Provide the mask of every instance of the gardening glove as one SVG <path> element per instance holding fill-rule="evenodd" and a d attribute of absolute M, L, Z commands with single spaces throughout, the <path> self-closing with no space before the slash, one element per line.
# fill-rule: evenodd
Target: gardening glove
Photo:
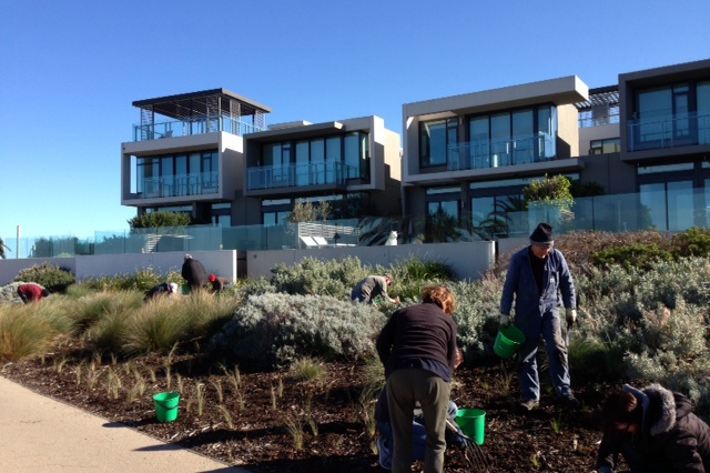
<path fill-rule="evenodd" d="M 510 316 L 502 313 L 500 313 L 500 325 L 503 326 L 509 326 L 511 322 L 510 320 Z"/>
<path fill-rule="evenodd" d="M 568 326 L 574 325 L 576 323 L 577 317 L 577 313 L 576 309 L 572 308 L 568 308 L 567 310 L 566 308 L 566 319 Z"/>

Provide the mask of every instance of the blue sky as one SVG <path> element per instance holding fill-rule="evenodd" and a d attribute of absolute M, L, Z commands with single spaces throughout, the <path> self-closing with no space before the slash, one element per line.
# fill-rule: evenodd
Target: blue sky
<path fill-rule="evenodd" d="M 4 1 L 0 19 L 0 238 L 14 238 L 19 224 L 23 237 L 60 236 L 94 237 L 95 232 L 125 231 L 136 210 L 120 206 L 120 144 L 131 139 L 132 126 L 140 120 L 132 101 L 222 87 L 272 108 L 266 124 L 300 120 L 319 122 L 373 115 L 384 118 L 386 127 L 401 134 L 402 104 L 576 74 L 591 88 L 616 84 L 621 73 L 710 58 L 709 0 L 668 1 L 648 0 L 598 1 L 550 0 L 542 3 L 518 0 L 380 1 L 271 0 L 247 1 L 123 0 L 119 2 L 79 0 Z"/>

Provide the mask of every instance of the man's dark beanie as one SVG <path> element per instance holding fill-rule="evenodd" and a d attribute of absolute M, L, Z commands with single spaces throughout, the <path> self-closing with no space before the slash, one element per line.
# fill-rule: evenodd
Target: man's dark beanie
<path fill-rule="evenodd" d="M 540 223 L 532 233 L 530 236 L 530 240 L 532 243 L 545 244 L 552 244 L 554 240 L 553 235 L 553 229 L 549 224 L 545 223 Z"/>

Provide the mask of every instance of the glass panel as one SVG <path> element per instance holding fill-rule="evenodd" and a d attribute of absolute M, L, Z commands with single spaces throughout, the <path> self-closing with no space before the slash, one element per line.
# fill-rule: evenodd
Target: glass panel
<path fill-rule="evenodd" d="M 697 101 L 698 131 L 699 144 L 710 144 L 710 82 L 706 82 L 698 84 L 697 89 Z"/>
<path fill-rule="evenodd" d="M 659 90 L 643 91 L 639 93 L 638 99 L 639 134 L 638 139 L 638 143 L 661 141 L 670 139 L 670 130 L 668 121 L 671 117 L 673 104 L 671 92 L 669 88 Z"/>
<path fill-rule="evenodd" d="M 345 164 L 347 169 L 346 173 L 347 179 L 355 179 L 359 178 L 360 154 L 359 138 L 357 134 L 350 134 L 344 137 L 344 142 Z"/>
<path fill-rule="evenodd" d="M 187 195 L 188 187 L 188 164 L 187 155 L 183 154 L 179 154 L 175 156 L 175 176 L 176 195 Z"/>
<path fill-rule="evenodd" d="M 668 230 L 673 231 L 683 231 L 691 228 L 694 224 L 693 181 L 668 182 L 668 202 L 669 226 Z"/>
<path fill-rule="evenodd" d="M 694 168 L 694 163 L 683 163 L 664 165 L 648 166 L 638 167 L 638 175 L 644 174 L 648 174 L 665 173 L 677 171 L 692 171 Z"/>
<path fill-rule="evenodd" d="M 175 192 L 174 183 L 175 180 L 174 175 L 174 161 L 173 157 L 169 157 L 161 160 L 162 162 L 162 191 L 164 196 L 175 196 Z"/>
<path fill-rule="evenodd" d="M 312 184 L 324 184 L 327 182 L 326 177 L 325 154 L 325 143 L 324 139 L 318 139 L 311 141 L 311 180 Z"/>
<path fill-rule="evenodd" d="M 445 121 L 438 121 L 425 124 L 426 128 L 428 129 L 429 143 L 429 160 L 428 165 L 431 166 L 442 165 L 446 164 L 447 156 L 447 146 L 446 123 Z"/>
<path fill-rule="evenodd" d="M 296 186 L 305 186 L 309 185 L 309 141 L 301 141 L 296 143 L 295 152 L 296 156 L 295 179 Z"/>
<path fill-rule="evenodd" d="M 370 171 L 369 167 L 370 163 L 369 136 L 369 133 L 359 132 L 360 140 L 360 179 L 369 179 L 370 175 Z"/>
<path fill-rule="evenodd" d="M 533 156 L 535 144 L 533 141 L 533 114 L 532 110 L 521 110 L 513 113 L 512 118 L 512 122 L 513 128 L 512 132 L 513 144 L 513 164 L 521 164 L 531 163 L 534 161 Z"/>
<path fill-rule="evenodd" d="M 537 148 L 537 157 L 539 161 L 552 159 L 556 157 L 557 118 L 556 107 L 545 106 L 538 109 L 538 139 L 536 144 Z"/>
<path fill-rule="evenodd" d="M 470 154 L 471 164 L 471 168 L 477 169 L 490 167 L 489 150 L 489 121 L 487 116 L 485 117 L 479 117 L 471 119 L 469 123 Z"/>
<path fill-rule="evenodd" d="M 651 224 L 657 231 L 668 231 L 666 220 L 667 210 L 666 206 L 665 183 L 657 183 L 655 184 L 645 184 L 640 186 L 640 200 L 643 207 L 643 213 L 650 215 Z"/>
<path fill-rule="evenodd" d="M 471 199 L 472 215 L 472 223 L 475 228 L 488 226 L 490 219 L 494 219 L 495 201 L 494 197 L 483 197 L 481 198 L 477 198 Z"/>
<path fill-rule="evenodd" d="M 691 135 L 690 130 L 690 125 L 688 116 L 689 112 L 689 103 L 688 89 L 687 85 L 683 85 L 674 87 L 674 108 L 673 112 L 674 134 L 674 139 L 688 138 Z"/>
<path fill-rule="evenodd" d="M 263 225 L 266 226 L 272 226 L 276 225 L 276 213 L 274 212 L 264 212 L 263 215 Z"/>
<path fill-rule="evenodd" d="M 511 164 L 509 157 L 510 149 L 510 116 L 508 113 L 491 115 L 491 141 L 492 167 L 503 166 L 507 166 Z"/>
<path fill-rule="evenodd" d="M 326 150 L 327 176 L 328 182 L 342 182 L 343 178 L 342 173 L 342 166 L 339 164 L 343 162 L 342 155 L 341 144 L 342 142 L 341 137 L 331 137 L 326 139 Z"/>

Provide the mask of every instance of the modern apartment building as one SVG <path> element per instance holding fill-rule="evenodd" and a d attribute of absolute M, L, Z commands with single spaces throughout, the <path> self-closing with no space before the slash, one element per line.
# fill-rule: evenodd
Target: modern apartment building
<path fill-rule="evenodd" d="M 410 241 L 427 231 L 426 224 L 435 216 L 445 216 L 444 226 L 473 230 L 466 238 L 498 238 L 527 234 L 532 219 L 523 209 L 522 190 L 534 180 L 563 174 L 576 184 L 593 184 L 605 194 L 589 200 L 575 198 L 575 228 L 617 231 L 652 228 L 672 231 L 710 224 L 710 59 L 618 75 L 618 84 L 590 89 L 577 75 L 417 102 L 403 105 L 403 149 L 399 135 L 385 128 L 383 119 L 373 116 L 320 123 L 298 122 L 266 126 L 267 107 L 223 89 L 218 89 L 133 102 L 140 111 L 140 122 L 134 126 L 133 141 L 122 144 L 122 204 L 136 207 L 139 213 L 167 210 L 189 211 L 197 220 L 226 226 L 275 225 L 283 222 L 298 202 L 328 201 L 361 212 L 356 215 L 403 216 L 401 240 Z"/>
<path fill-rule="evenodd" d="M 708 226 L 707 214 L 710 209 L 710 165 L 707 160 L 710 153 L 710 60 L 619 75 L 619 85 L 590 90 L 580 78 L 573 76 L 407 104 L 403 106 L 404 151 L 402 187 L 404 215 L 411 217 L 444 213 L 463 227 L 467 225 L 483 237 L 503 237 L 526 232 L 530 224 L 522 211 L 522 189 L 533 180 L 560 174 L 579 184 L 593 183 L 602 187 L 606 195 L 634 194 L 633 202 L 607 199 L 603 205 L 592 203 L 586 210 L 582 204 L 575 211 L 581 223 L 595 212 L 617 213 L 607 224 L 612 231 L 653 227 L 663 230 L 680 230 L 695 225 Z"/>
<path fill-rule="evenodd" d="M 710 227 L 710 59 L 619 75 L 621 161 L 635 170 L 634 192 L 638 192 L 642 203 L 650 210 L 652 222 L 656 228 L 674 230 L 697 226 Z"/>
<path fill-rule="evenodd" d="M 397 216 L 401 214 L 400 190 L 401 168 L 400 135 L 385 128 L 383 119 L 375 116 L 313 124 L 302 122 L 273 125 L 268 130 L 249 134 L 245 136 L 246 182 L 243 198 L 246 207 L 245 218 L 236 224 L 280 224 L 288 217 L 296 201 L 329 201 L 337 207 L 337 201 L 358 202 L 357 207 L 370 209 L 372 214 L 382 216 Z M 341 210 L 334 218 L 356 218 L 362 215 L 343 215 Z"/>
<path fill-rule="evenodd" d="M 319 124 L 298 123 L 266 127 L 266 116 L 272 109 L 224 89 L 204 91 L 137 101 L 132 104 L 140 110 L 140 122 L 133 127 L 133 141 L 121 144 L 121 200 L 123 205 L 135 206 L 139 215 L 147 212 L 164 211 L 188 212 L 199 222 L 228 226 L 281 223 L 298 201 L 342 200 L 353 197 L 369 203 L 384 216 L 400 214 L 399 185 L 401 150 L 399 135 L 384 128 L 384 120 L 374 116 Z"/>

